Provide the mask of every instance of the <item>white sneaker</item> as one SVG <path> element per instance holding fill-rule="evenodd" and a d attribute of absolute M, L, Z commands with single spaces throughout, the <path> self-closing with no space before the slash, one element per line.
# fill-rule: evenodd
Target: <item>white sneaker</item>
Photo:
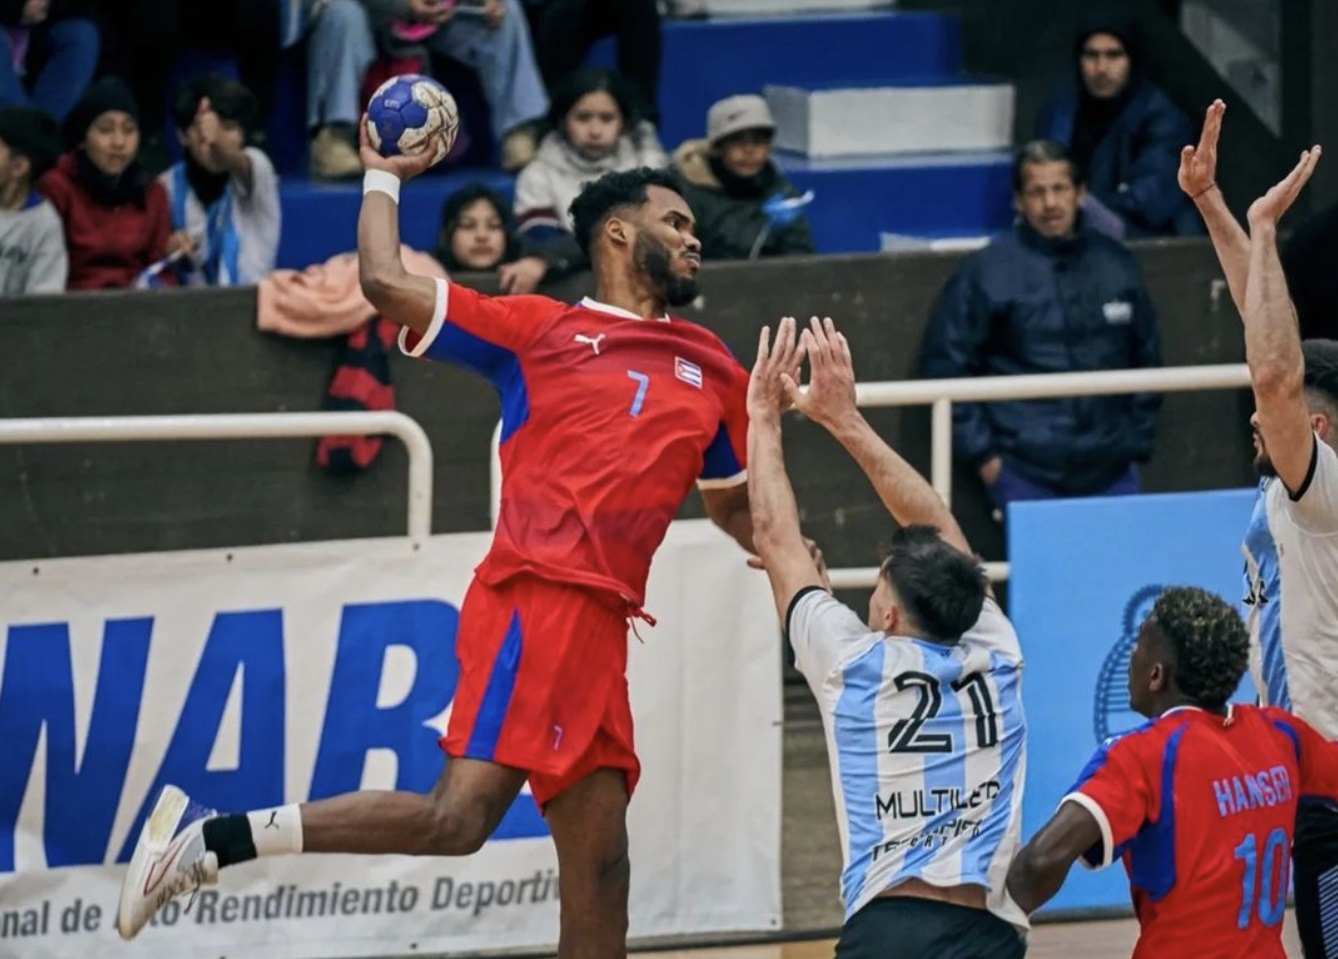
<path fill-rule="evenodd" d="M 162 790 L 142 829 L 121 889 L 116 928 L 123 939 L 132 940 L 159 909 L 176 896 L 197 891 L 203 885 L 216 883 L 219 869 L 216 854 L 205 849 L 202 831 L 203 822 L 218 815 L 216 811 L 197 805 L 179 788 L 167 784 Z"/>

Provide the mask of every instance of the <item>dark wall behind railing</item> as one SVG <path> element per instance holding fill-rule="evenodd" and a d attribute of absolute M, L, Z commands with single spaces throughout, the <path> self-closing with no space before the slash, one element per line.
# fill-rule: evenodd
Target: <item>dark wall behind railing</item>
<path fill-rule="evenodd" d="M 400 534 L 405 528 L 406 459 L 401 446 L 389 440 L 372 469 L 355 477 L 330 477 L 314 466 L 314 440 L 0 446 L 0 558 L 5 560 Z M 256 332 L 253 290 L 71 296 L 0 302 L 0 417 L 24 417 L 317 410 L 337 357 L 337 343 L 286 339 Z M 703 273 L 703 309 L 688 313 L 716 331 L 750 365 L 759 327 L 784 315 L 831 315 L 851 339 L 861 380 L 900 380 L 912 376 L 927 316 L 958 255 L 912 254 L 715 265 Z M 432 440 L 436 460 L 434 529 L 441 532 L 485 529 L 488 525 L 489 445 L 499 407 L 488 385 L 465 372 L 396 355 L 392 364 L 399 408 L 421 422 Z M 1136 249 L 1162 319 L 1167 364 L 1236 362 L 1243 358 L 1239 325 L 1207 243 L 1179 240 Z M 828 438 L 810 424 L 797 422 L 786 431 L 789 460 L 807 525 L 835 566 L 870 564 L 891 526 L 861 475 Z M 1168 396 L 1146 487 L 1155 491 L 1232 487 L 1250 483 L 1246 393 L 1236 391 Z M 878 430 L 924 471 L 929 463 L 928 410 L 921 408 L 869 412 Z M 976 547 L 991 559 L 1003 555 L 1001 532 L 989 518 L 977 480 L 959 470 L 953 503 Z M 568 298 L 583 294 L 588 280 L 580 277 L 553 292 Z M 683 515 L 701 515 L 694 497 Z"/>

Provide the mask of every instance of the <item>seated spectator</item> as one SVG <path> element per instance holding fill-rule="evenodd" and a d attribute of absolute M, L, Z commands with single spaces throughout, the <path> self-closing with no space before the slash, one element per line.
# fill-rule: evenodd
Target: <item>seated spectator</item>
<path fill-rule="evenodd" d="M 507 293 L 530 293 L 546 278 L 555 279 L 588 267 L 588 261 L 571 232 L 570 206 L 584 184 L 608 172 L 666 166 L 669 161 L 651 125 L 638 117 L 630 90 L 615 72 L 585 67 L 569 76 L 554 96 L 550 110 L 551 132 L 544 137 L 536 159 L 519 174 L 515 195 L 515 210 L 521 238 L 527 255 L 502 270 L 503 288 Z"/>
<path fill-rule="evenodd" d="M 1132 19 L 1092 15 L 1076 36 L 1077 84 L 1067 83 L 1043 109 L 1036 137 L 1063 143 L 1086 182 L 1086 205 L 1099 205 L 1114 215 L 1112 233 L 1116 238 L 1202 234 L 1205 228 L 1192 203 L 1177 186 L 1180 149 L 1195 137 L 1188 118 L 1162 91 L 1142 77 L 1137 24 Z"/>
<path fill-rule="evenodd" d="M 330 0 L 313 25 L 309 51 L 309 123 L 315 131 L 311 169 L 320 176 L 338 176 L 356 174 L 351 158 L 356 159 L 356 123 L 364 110 L 358 94 L 365 73 L 379 51 L 391 60 L 420 56 L 429 51 L 455 60 L 477 72 L 490 110 L 491 129 L 499 141 L 501 166 L 508 171 L 518 171 L 536 155 L 535 124 L 544 117 L 548 101 L 534 56 L 527 22 L 518 0 Z"/>
<path fill-rule="evenodd" d="M 471 184 L 452 194 L 442 206 L 442 221 L 435 257 L 449 273 L 491 271 L 518 259 L 520 247 L 508 206 L 503 197 L 483 184 Z"/>
<path fill-rule="evenodd" d="M 64 119 L 92 80 L 98 62 L 100 42 L 99 31 L 91 16 L 89 0 L 0 0 L 0 105 L 30 106 L 48 113 L 59 121 Z"/>
<path fill-rule="evenodd" d="M 1116 241 L 1085 226 L 1079 208 L 1082 190 L 1072 163 L 1060 145 L 1038 140 L 1021 148 L 1014 164 L 1015 205 L 1022 218 L 1015 228 L 964 259 L 943 292 L 927 330 L 920 363 L 922 376 L 936 378 L 1148 368 L 1161 365 L 1157 321 L 1136 259 Z M 1149 459 L 1161 400 L 1159 393 L 953 404 L 955 455 L 977 469 L 1000 513 L 1009 501 L 1133 493 L 1139 490 L 1138 464 Z"/>
<path fill-rule="evenodd" d="M 0 298 L 40 293 L 59 293 L 65 291 L 68 263 L 61 221 L 53 207 L 33 190 L 33 183 L 54 163 L 59 151 L 57 128 L 54 120 L 45 113 L 27 107 L 0 107 Z"/>
<path fill-rule="evenodd" d="M 707 139 L 686 141 L 675 152 L 674 163 L 684 187 L 684 194 L 696 216 L 703 259 L 726 260 L 814 253 L 809 221 L 801 206 L 780 202 L 799 196 L 771 158 L 775 125 L 766 101 L 758 95 L 738 95 L 719 101 L 710 108 L 707 118 Z"/>
<path fill-rule="evenodd" d="M 657 0 L 525 0 L 530 19 L 538 63 L 547 89 L 553 94 L 572 73 L 581 67 L 597 38 L 615 36 L 617 68 L 636 95 L 639 114 L 654 125 L 659 123 L 658 95 L 661 58 L 661 27 Z"/>
<path fill-rule="evenodd" d="M 138 107 L 128 87 L 118 79 L 108 77 L 93 84 L 71 112 L 65 123 L 65 138 L 72 148 L 39 180 L 38 188 L 61 215 L 70 262 L 68 288 L 74 290 L 130 288 L 150 268 L 190 246 L 185 235 L 171 235 L 167 193 L 161 184 L 147 177 L 137 161 L 140 138 Z"/>
<path fill-rule="evenodd" d="M 198 49 L 235 59 L 241 82 L 257 97 L 261 117 L 271 116 L 276 103 L 283 21 L 281 0 L 122 0 L 100 4 L 107 54 L 102 72 L 125 77 L 141 110 L 141 166 L 153 176 L 167 168 L 171 158 L 163 137 L 167 131 L 170 80 L 178 54 L 184 49 Z"/>
<path fill-rule="evenodd" d="M 175 106 L 176 126 L 186 157 L 158 178 L 168 193 L 173 230 L 189 235 L 191 256 L 177 268 L 187 285 L 253 285 L 274 269 L 280 233 L 280 203 L 277 178 L 271 161 L 253 142 L 260 119 L 256 100 L 242 84 L 220 77 L 203 77 L 185 83 L 179 91 Z"/>

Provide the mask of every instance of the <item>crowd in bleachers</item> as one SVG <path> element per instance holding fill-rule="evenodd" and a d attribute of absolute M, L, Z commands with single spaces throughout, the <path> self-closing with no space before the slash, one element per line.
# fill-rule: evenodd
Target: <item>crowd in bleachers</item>
<path fill-rule="evenodd" d="M 504 292 L 525 293 L 589 266 L 572 234 L 567 208 L 583 184 L 603 173 L 646 165 L 672 169 L 694 211 L 707 261 L 815 253 L 806 204 L 772 156 L 778 126 L 761 91 L 767 78 L 716 102 L 702 118 L 703 137 L 678 144 L 660 142 L 661 64 L 662 17 L 701 15 L 701 2 L 654 0 L 228 0 L 207 4 L 170 0 L 102 4 L 92 0 L 0 0 L 0 295 L 187 285 L 254 285 L 274 275 L 281 228 L 279 178 L 266 149 L 266 122 L 275 108 L 279 50 L 305 43 L 309 174 L 334 181 L 360 175 L 356 128 L 371 89 L 393 74 L 433 71 L 443 60 L 476 75 L 494 144 L 484 155 L 515 178 L 513 200 L 478 182 L 446 199 L 434 258 L 445 271 L 495 271 Z M 1078 30 L 1067 76 L 1043 111 L 1035 142 L 1021 147 L 1014 172 L 1015 226 L 962 264 L 936 311 L 921 367 L 928 376 L 1153 366 L 1159 362 L 1155 317 L 1125 239 L 1202 233 L 1202 222 L 1175 179 L 1180 150 L 1193 136 L 1186 113 L 1146 79 L 1136 23 L 1103 17 Z M 1029 425 L 1049 439 L 1034 444 L 1003 403 L 984 411 L 959 405 L 958 445 L 1002 503 L 1009 498 L 1137 489 L 1137 464 L 1147 456 L 1155 405 L 1137 398 L 1105 402 L 1131 405 L 1118 442 L 1095 435 L 1093 401 L 1073 400 L 1051 423 Z M 210 49 L 234 62 L 237 80 L 212 71 L 172 80 L 179 50 Z M 617 70 L 585 65 L 592 43 L 614 37 Z M 1076 466 L 1073 450 L 1100 445 L 1109 455 Z M 443 166 L 465 164 L 468 131 Z M 1062 345 L 1077 334 L 1093 348 L 1076 353 Z"/>

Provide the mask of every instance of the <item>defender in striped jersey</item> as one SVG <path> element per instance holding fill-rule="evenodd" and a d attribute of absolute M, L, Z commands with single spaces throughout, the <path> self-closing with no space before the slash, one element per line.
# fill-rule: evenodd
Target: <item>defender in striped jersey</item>
<path fill-rule="evenodd" d="M 764 330 L 749 387 L 749 491 L 755 541 L 799 667 L 822 709 L 843 851 L 842 897 L 846 914 L 836 959 L 872 959 L 893 953 L 925 959 L 1010 959 L 1024 955 L 1026 916 L 1007 896 L 1004 878 L 1018 845 L 1025 762 L 1025 721 L 1020 691 L 1023 660 L 1016 634 L 990 593 L 979 564 L 950 512 L 929 485 L 876 435 L 855 406 L 854 372 L 848 345 L 829 320 L 813 323 L 797 344 L 793 319 L 780 321 L 774 351 Z M 785 471 L 781 441 L 781 411 L 790 404 L 829 430 L 855 458 L 902 529 L 895 535 L 870 604 L 868 625 L 836 599 L 802 539 L 794 495 Z M 798 391 L 798 366 L 806 353 L 811 372 L 807 393 Z"/>

